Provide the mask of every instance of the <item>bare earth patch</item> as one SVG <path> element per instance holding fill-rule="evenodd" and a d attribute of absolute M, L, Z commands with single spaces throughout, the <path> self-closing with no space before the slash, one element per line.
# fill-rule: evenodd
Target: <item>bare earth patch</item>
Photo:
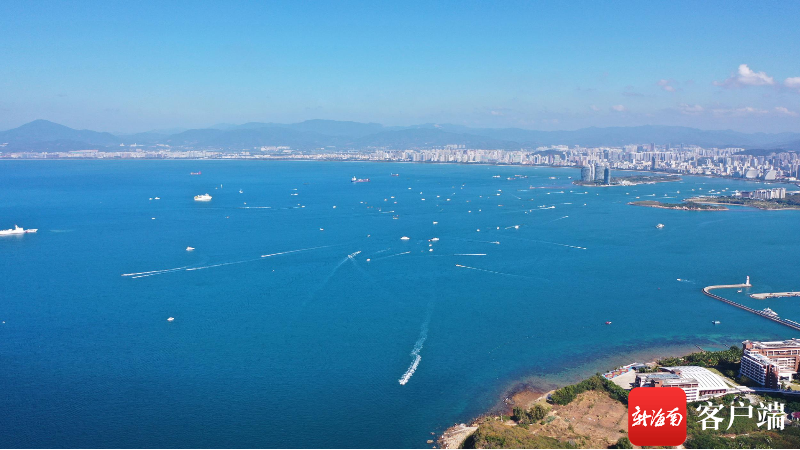
<path fill-rule="evenodd" d="M 564 406 L 554 405 L 551 415 L 555 415 L 556 419 L 544 425 L 538 427 L 535 431 L 542 434 L 553 437 L 561 441 L 574 440 L 577 446 L 592 448 L 603 448 L 615 443 L 621 437 L 625 436 L 627 432 L 627 407 L 621 403 L 610 398 L 606 393 L 598 391 L 588 391 L 578 395 L 574 401 Z M 625 434 L 619 431 L 624 430 Z"/>

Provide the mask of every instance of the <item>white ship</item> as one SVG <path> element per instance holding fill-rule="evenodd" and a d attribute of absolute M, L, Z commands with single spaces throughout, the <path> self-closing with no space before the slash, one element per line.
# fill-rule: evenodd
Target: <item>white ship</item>
<path fill-rule="evenodd" d="M 207 192 L 206 194 L 194 196 L 194 200 L 197 201 L 211 201 L 212 197 Z"/>
<path fill-rule="evenodd" d="M 17 225 L 12 229 L 0 230 L 0 236 L 5 235 L 20 235 L 28 233 L 35 233 L 39 230 L 37 229 L 27 229 L 27 230 L 22 228 Z"/>
<path fill-rule="evenodd" d="M 660 229 L 664 228 L 664 224 L 659 223 L 659 224 L 656 225 L 656 228 L 659 229 Z"/>

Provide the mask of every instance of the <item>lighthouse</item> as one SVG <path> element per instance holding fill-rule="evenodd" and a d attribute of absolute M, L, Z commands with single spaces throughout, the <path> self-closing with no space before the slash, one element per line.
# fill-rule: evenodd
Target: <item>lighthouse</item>
<path fill-rule="evenodd" d="M 745 286 L 751 286 L 750 281 L 750 277 L 748 276 L 747 275 L 746 280 Z"/>

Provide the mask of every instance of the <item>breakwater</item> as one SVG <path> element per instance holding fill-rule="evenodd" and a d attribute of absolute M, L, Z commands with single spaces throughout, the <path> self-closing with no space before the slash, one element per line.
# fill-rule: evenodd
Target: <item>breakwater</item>
<path fill-rule="evenodd" d="M 800 323 L 787 319 L 780 318 L 777 314 L 768 309 L 764 310 L 757 310 L 744 305 L 722 297 L 712 293 L 710 291 L 714 289 L 731 288 L 742 288 L 752 286 L 748 283 L 744 284 L 722 285 L 716 285 L 704 287 L 702 290 L 705 295 L 731 305 L 752 313 L 794 329 L 800 331 Z"/>

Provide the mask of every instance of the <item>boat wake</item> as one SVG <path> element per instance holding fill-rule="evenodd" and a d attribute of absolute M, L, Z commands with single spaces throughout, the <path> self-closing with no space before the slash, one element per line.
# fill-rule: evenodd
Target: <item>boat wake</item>
<path fill-rule="evenodd" d="M 309 248 L 299 249 L 281 252 L 271 254 L 261 255 L 261 258 L 263 258 L 280 255 L 293 253 L 313 250 L 325 248 L 332 247 L 332 245 L 327 245 L 325 246 L 321 246 Z"/>
<path fill-rule="evenodd" d="M 244 263 L 258 261 L 268 257 L 312 250 L 330 247 L 334 245 L 328 245 L 309 248 L 299 249 L 262 255 L 258 258 L 253 258 L 244 260 L 221 263 L 203 266 L 185 266 L 167 269 L 122 274 L 123 277 L 130 277 L 134 279 L 183 271 L 194 271 Z M 207 260 L 206 258 L 201 264 L 205 263 Z"/>
<path fill-rule="evenodd" d="M 496 274 L 515 277 L 529 278 L 531 278 L 524 275 L 521 275 L 501 272 L 478 268 L 459 264 L 455 264 L 456 267 L 462 268 L 479 271 Z"/>
<path fill-rule="evenodd" d="M 411 251 L 405 251 L 407 252 L 403 252 L 386 256 L 378 258 L 373 259 L 373 261 L 376 261 L 390 258 L 411 253 Z"/>
<path fill-rule="evenodd" d="M 261 258 L 253 258 L 255 259 L 250 259 L 238 261 L 229 262 L 210 265 L 207 266 L 195 267 L 184 269 L 187 271 L 203 270 L 211 268 L 220 267 L 230 265 L 240 264 L 250 262 L 257 261 Z"/>
<path fill-rule="evenodd" d="M 400 385 L 405 385 L 415 373 L 420 363 L 421 359 L 420 353 L 427 338 L 430 318 L 430 313 L 421 327 L 420 335 L 414 346 L 410 355 L 413 359 L 407 370 L 398 381 Z"/>
<path fill-rule="evenodd" d="M 554 245 L 561 246 L 578 249 L 587 250 L 587 248 L 586 247 L 576 246 L 565 244 L 551 242 L 547 241 L 542 241 L 538 240 L 534 242 L 539 242 Z"/>
<path fill-rule="evenodd" d="M 148 271 L 135 273 L 129 273 L 120 275 L 124 277 L 139 278 L 146 277 L 179 271 L 184 270 L 190 266 L 183 266 L 181 267 L 166 269 Z"/>
<path fill-rule="evenodd" d="M 509 236 L 509 238 L 513 239 L 526 241 L 530 242 L 534 242 L 547 244 L 560 246 L 584 250 L 588 250 L 588 248 L 584 247 L 565 244 L 552 242 L 548 241 L 528 239 L 513 237 Z"/>

